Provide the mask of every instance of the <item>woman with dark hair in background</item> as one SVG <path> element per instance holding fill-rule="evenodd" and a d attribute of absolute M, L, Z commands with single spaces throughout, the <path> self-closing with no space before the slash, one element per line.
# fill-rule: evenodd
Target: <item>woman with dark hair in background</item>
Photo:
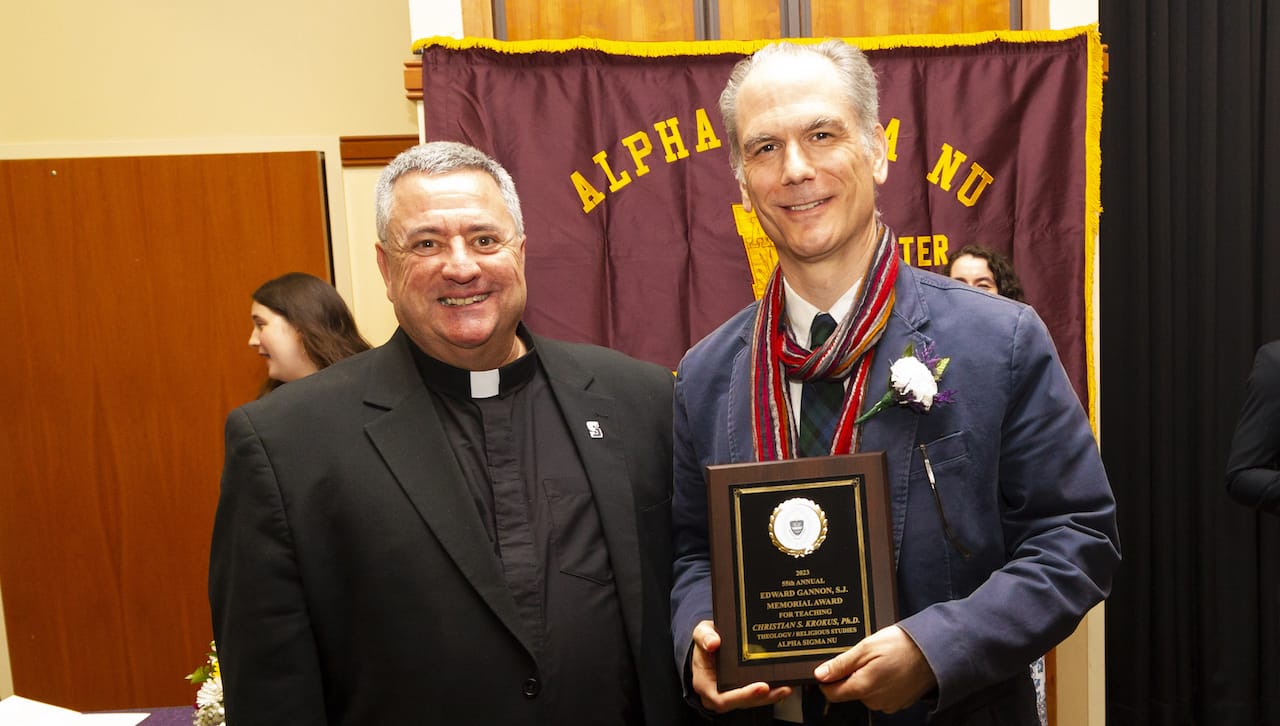
<path fill-rule="evenodd" d="M 952 256 L 948 271 L 948 276 L 966 284 L 1019 302 L 1026 303 L 1024 292 L 1012 265 L 1004 255 L 992 249 L 977 245 L 966 245 L 959 252 Z"/>
<path fill-rule="evenodd" d="M 253 330 L 248 342 L 266 360 L 268 377 L 259 395 L 264 395 L 280 385 L 309 375 L 347 357 L 369 349 L 370 345 L 361 336 L 345 303 L 331 284 L 305 273 L 291 272 L 264 283 L 253 292 L 251 312 Z"/>

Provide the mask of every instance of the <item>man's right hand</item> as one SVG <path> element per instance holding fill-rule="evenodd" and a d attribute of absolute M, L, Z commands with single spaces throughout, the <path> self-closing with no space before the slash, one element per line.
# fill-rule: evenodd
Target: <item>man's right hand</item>
<path fill-rule="evenodd" d="M 715 652 L 719 649 L 721 641 L 712 621 L 705 620 L 698 623 L 692 634 L 693 648 L 691 659 L 691 670 L 692 686 L 706 709 L 718 713 L 725 713 L 732 710 L 771 705 L 780 701 L 792 694 L 792 688 L 787 686 L 771 689 L 767 683 L 758 682 L 724 692 L 718 691 Z"/>

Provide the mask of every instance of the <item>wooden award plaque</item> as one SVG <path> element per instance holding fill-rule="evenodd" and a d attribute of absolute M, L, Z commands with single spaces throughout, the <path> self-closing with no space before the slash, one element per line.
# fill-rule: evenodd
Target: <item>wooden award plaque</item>
<path fill-rule="evenodd" d="M 714 619 L 721 638 L 717 667 L 719 685 L 723 690 L 762 680 L 772 686 L 811 682 L 814 667 L 896 620 L 896 586 L 887 485 L 886 459 L 883 451 L 770 462 L 707 466 L 708 499 Z"/>

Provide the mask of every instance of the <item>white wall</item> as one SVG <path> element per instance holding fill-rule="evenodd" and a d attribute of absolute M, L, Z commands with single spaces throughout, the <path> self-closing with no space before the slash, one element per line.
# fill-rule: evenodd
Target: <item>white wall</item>
<path fill-rule="evenodd" d="M 1091 24 L 1098 22 L 1098 0 L 1049 0 L 1049 10 L 1051 27 L 1055 29 L 1061 29 Z"/>
<path fill-rule="evenodd" d="M 3 614 L 2 594 L 0 594 L 0 699 L 13 695 L 14 691 L 7 640 L 5 624 Z"/>
<path fill-rule="evenodd" d="M 344 175 L 347 212 L 347 237 L 350 247 L 351 302 L 354 308 L 363 311 L 358 321 L 361 333 L 372 345 L 378 345 L 390 338 L 398 326 L 393 310 L 385 295 L 385 287 L 376 263 L 375 245 L 377 240 L 375 225 L 374 188 L 382 167 L 349 168 Z"/>

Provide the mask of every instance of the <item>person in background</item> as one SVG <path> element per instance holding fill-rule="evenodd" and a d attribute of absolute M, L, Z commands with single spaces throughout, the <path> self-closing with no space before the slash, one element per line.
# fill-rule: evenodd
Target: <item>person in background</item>
<path fill-rule="evenodd" d="M 1226 481 L 1228 492 L 1236 501 L 1273 515 L 1280 515 L 1280 341 L 1273 341 L 1260 347 L 1256 353 L 1254 365 L 1246 385 L 1246 396 L 1232 441 L 1228 459 Z"/>
<path fill-rule="evenodd" d="M 947 270 L 948 277 L 970 286 L 1020 302 L 1026 303 L 1024 292 L 1013 266 L 1004 255 L 992 249 L 978 245 L 967 245 L 952 257 Z"/>
<path fill-rule="evenodd" d="M 226 427 L 226 457 L 212 541 L 209 591 L 229 723 L 239 726 L 501 725 L 506 726 L 674 726 L 695 715 L 683 702 L 668 650 L 671 546 L 671 372 L 609 349 L 542 338 L 524 327 L 526 242 L 519 199 L 510 174 L 486 154 L 462 143 L 434 142 L 407 149 L 385 168 L 376 186 L 377 261 L 400 326 L 388 343 L 286 386 L 229 414 Z"/>
<path fill-rule="evenodd" d="M 763 296 L 691 348 L 678 367 L 674 419 L 675 494 L 672 503 L 675 544 L 672 628 L 677 666 L 693 703 L 743 723 L 768 724 L 774 719 L 811 724 L 925 724 L 1031 726 L 1038 722 L 1028 664 L 1071 633 L 1088 610 L 1107 596 L 1120 556 L 1113 495 L 1087 418 L 1067 378 L 1045 326 L 1030 308 L 899 262 L 897 238 L 876 211 L 876 188 L 888 178 L 887 141 L 879 119 L 876 76 L 861 51 L 837 39 L 811 45 L 781 42 L 767 46 L 734 67 L 720 103 L 731 160 L 746 206 L 776 245 L 779 262 Z M 885 452 L 896 562 L 898 620 L 821 663 L 812 674 L 819 687 L 801 690 L 762 681 L 720 692 L 715 657 L 721 642 L 712 614 L 705 466 L 855 452 Z M 899 383 L 889 373 L 901 366 L 911 380 Z"/>
<path fill-rule="evenodd" d="M 253 327 L 248 343 L 266 362 L 268 376 L 259 395 L 264 395 L 285 383 L 296 380 L 325 368 L 340 360 L 369 349 L 369 345 L 360 334 L 346 304 L 332 285 L 314 276 L 299 272 L 290 272 L 261 284 L 252 294 L 251 316 Z"/>

